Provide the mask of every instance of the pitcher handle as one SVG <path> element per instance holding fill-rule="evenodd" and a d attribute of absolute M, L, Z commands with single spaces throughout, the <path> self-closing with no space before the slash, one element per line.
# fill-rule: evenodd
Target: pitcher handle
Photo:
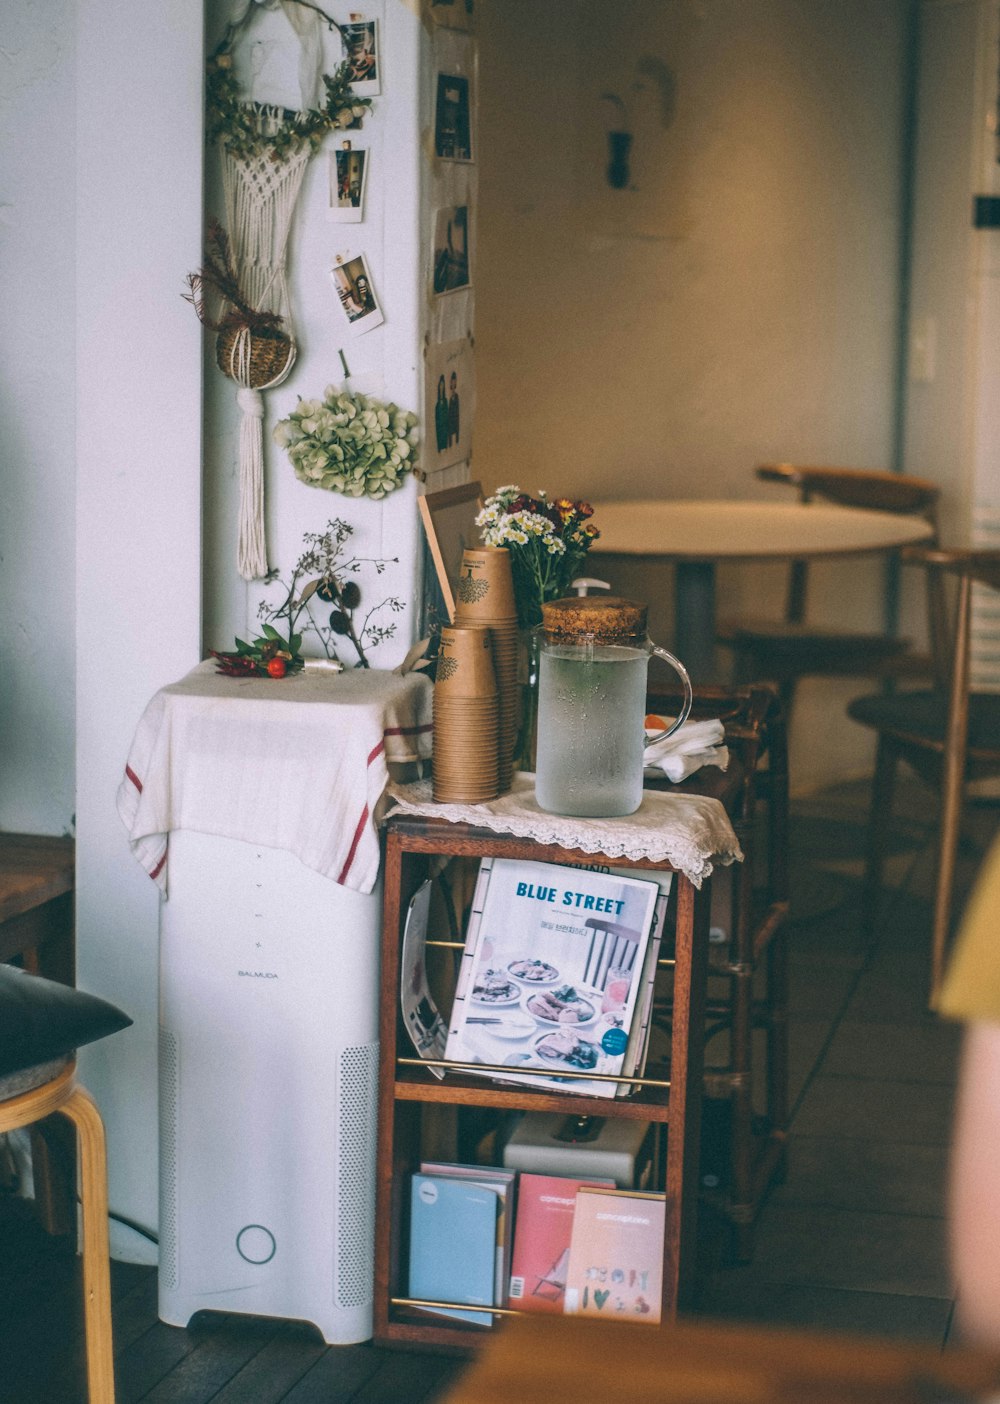
<path fill-rule="evenodd" d="M 669 664 L 677 673 L 682 683 L 684 691 L 684 701 L 680 712 L 672 725 L 664 732 L 658 735 L 657 739 L 662 740 L 676 732 L 688 718 L 693 702 L 693 689 L 689 675 L 685 667 L 673 654 L 659 646 L 650 644 L 651 652 Z"/>

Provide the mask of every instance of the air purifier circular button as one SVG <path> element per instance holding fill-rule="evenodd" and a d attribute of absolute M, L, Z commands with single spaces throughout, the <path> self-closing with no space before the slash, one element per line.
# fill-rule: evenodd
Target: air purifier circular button
<path fill-rule="evenodd" d="M 274 1257 L 276 1250 L 276 1242 L 270 1231 L 260 1224 L 249 1224 L 240 1230 L 236 1239 L 237 1250 L 243 1259 L 253 1264 L 260 1265 L 267 1263 Z"/>

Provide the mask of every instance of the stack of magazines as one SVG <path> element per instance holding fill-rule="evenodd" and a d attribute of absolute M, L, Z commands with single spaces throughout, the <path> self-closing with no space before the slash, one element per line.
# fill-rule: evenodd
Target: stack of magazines
<path fill-rule="evenodd" d="M 618 1188 L 609 1180 L 544 1176 L 469 1165 L 425 1161 L 411 1178 L 409 1266 L 409 1290 L 412 1303 L 426 1313 L 489 1328 L 495 1319 L 487 1308 L 512 1306 L 524 1312 L 595 1315 L 655 1323 L 661 1318 L 665 1196 Z"/>
<path fill-rule="evenodd" d="M 446 1040 L 445 1060 L 462 1064 L 462 1071 L 509 1083 L 524 1083 L 584 1095 L 609 1097 L 629 1095 L 635 1085 L 627 1079 L 642 1075 L 647 1054 L 656 966 L 671 874 L 634 875 L 634 870 L 604 868 L 600 871 L 536 862 L 485 858 L 481 861 Z"/>

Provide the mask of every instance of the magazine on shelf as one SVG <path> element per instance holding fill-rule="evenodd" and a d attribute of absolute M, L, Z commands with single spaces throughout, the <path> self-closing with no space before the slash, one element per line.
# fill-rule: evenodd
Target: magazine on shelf
<path fill-rule="evenodd" d="M 451 1178 L 465 1180 L 494 1191 L 499 1199 L 495 1261 L 494 1304 L 505 1307 L 509 1281 L 515 1218 L 514 1195 L 518 1172 L 497 1167 L 479 1166 L 446 1162 L 421 1162 L 420 1173 L 438 1178 Z"/>
<path fill-rule="evenodd" d="M 452 1177 L 414 1174 L 411 1180 L 409 1291 L 410 1298 L 490 1307 L 496 1304 L 496 1260 L 500 1199 L 495 1190 L 477 1182 Z M 492 1314 L 451 1308 L 425 1306 L 422 1311 L 491 1327 Z"/>
<path fill-rule="evenodd" d="M 656 1324 L 662 1315 L 663 1251 L 667 1201 L 663 1195 L 618 1190 L 596 1189 L 584 1186 L 577 1190 L 567 1270 L 564 1309 L 567 1314 L 601 1316 L 616 1320 L 633 1320 Z"/>
<path fill-rule="evenodd" d="M 562 1315 L 571 1235 L 577 1190 L 582 1185 L 614 1187 L 614 1180 L 599 1178 L 580 1179 L 521 1172 L 518 1183 L 516 1220 L 509 1292 L 510 1301 L 523 1311 Z"/>
<path fill-rule="evenodd" d="M 449 1025 L 446 1059 L 468 1065 L 462 1070 L 478 1076 L 477 1064 L 487 1064 L 481 1075 L 506 1083 L 523 1083 L 573 1094 L 614 1097 L 620 1084 L 576 1075 L 590 1072 L 609 1077 L 620 1076 L 640 1007 L 647 953 L 660 889 L 657 882 L 606 872 L 539 862 L 484 858 L 480 866 Z"/>

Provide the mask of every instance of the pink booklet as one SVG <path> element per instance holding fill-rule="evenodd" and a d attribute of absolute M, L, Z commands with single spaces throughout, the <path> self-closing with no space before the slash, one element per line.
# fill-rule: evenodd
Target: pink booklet
<path fill-rule="evenodd" d="M 523 1311 L 562 1314 L 570 1243 L 577 1189 L 582 1185 L 613 1186 L 613 1181 L 602 1179 L 579 1179 L 539 1175 L 523 1172 L 519 1175 L 517 1207 L 509 1293 L 510 1303 Z"/>
<path fill-rule="evenodd" d="M 565 1296 L 565 1313 L 658 1323 L 661 1317 L 663 1252 L 666 1202 L 664 1196 L 583 1187 L 577 1193 L 573 1220 Z"/>

